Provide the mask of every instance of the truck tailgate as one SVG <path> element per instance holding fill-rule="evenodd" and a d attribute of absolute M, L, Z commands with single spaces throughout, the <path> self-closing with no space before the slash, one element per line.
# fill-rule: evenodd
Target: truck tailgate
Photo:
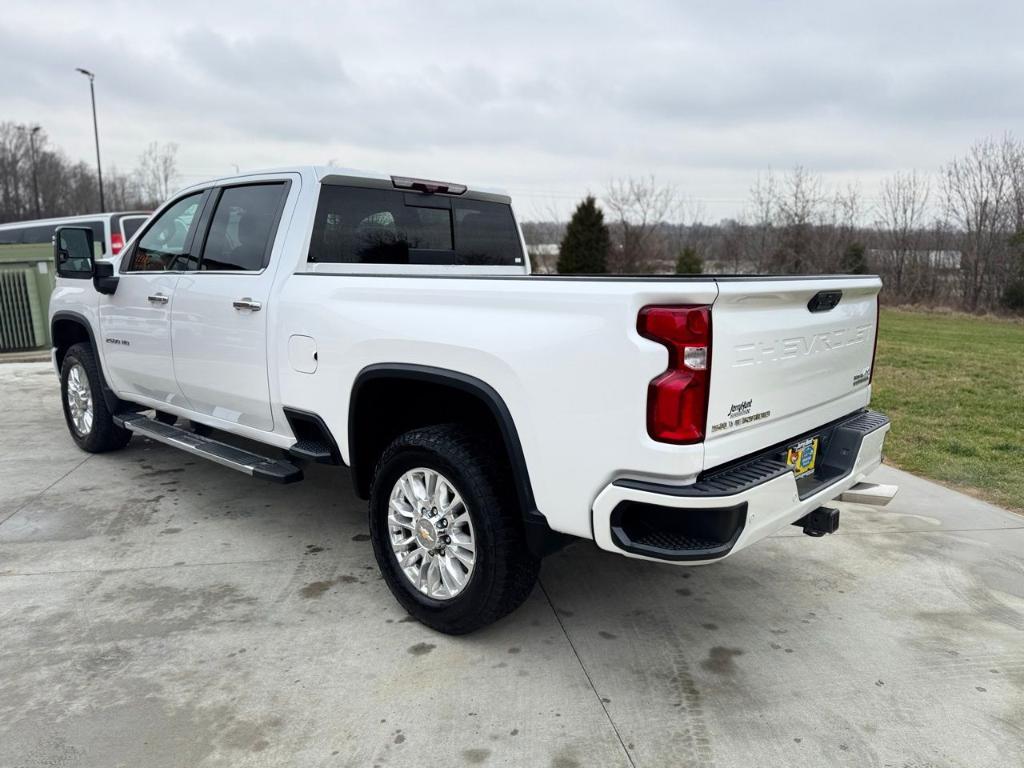
<path fill-rule="evenodd" d="M 705 448 L 705 467 L 712 467 L 782 442 L 866 406 L 870 398 L 870 378 L 877 324 L 877 297 L 882 283 L 875 277 L 720 280 L 718 297 L 712 308 L 712 359 Z"/>

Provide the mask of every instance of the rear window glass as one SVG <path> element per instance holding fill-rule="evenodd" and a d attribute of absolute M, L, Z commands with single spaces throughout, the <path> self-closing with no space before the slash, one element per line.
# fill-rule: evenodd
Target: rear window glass
<path fill-rule="evenodd" d="M 522 265 L 522 250 L 510 206 L 502 203 L 381 189 L 372 189 L 328 185 L 322 188 L 316 216 L 308 261 L 322 263 L 469 265 Z"/>
<path fill-rule="evenodd" d="M 146 219 L 148 217 L 141 216 L 137 217 L 130 217 L 122 218 L 121 223 L 121 228 L 125 241 L 130 240 L 138 230 Z"/>

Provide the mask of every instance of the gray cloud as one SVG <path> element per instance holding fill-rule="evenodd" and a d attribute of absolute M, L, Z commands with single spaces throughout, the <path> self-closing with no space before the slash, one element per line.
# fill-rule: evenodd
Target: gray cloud
<path fill-rule="evenodd" d="M 128 168 L 148 141 L 177 141 L 185 178 L 227 171 L 233 163 L 249 167 L 338 158 L 343 163 L 501 183 L 536 201 L 562 203 L 621 174 L 657 174 L 695 197 L 724 201 L 717 213 L 730 213 L 759 169 L 803 163 L 841 182 L 859 176 L 869 183 L 897 168 L 935 169 L 976 138 L 1024 128 L 1024 103 L 1016 96 L 1024 67 L 1017 36 L 1024 18 L 1024 4 L 1006 1 L 981 6 L 950 2 L 768 3 L 750 0 L 727 3 L 431 2 L 294 2 L 263 7 L 249 2 L 141 4 L 115 0 L 45 5 L 14 0 L 0 20 L 0 119 L 40 122 L 71 154 L 89 158 L 91 135 L 79 65 L 96 70 L 105 158 Z"/>

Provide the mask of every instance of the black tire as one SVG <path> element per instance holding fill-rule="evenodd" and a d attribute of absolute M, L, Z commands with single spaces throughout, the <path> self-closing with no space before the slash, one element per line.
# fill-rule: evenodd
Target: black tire
<path fill-rule="evenodd" d="M 103 394 L 103 380 L 95 354 L 90 345 L 86 343 L 72 345 L 64 356 L 61 368 L 61 396 L 64 415 L 71 437 L 80 448 L 91 453 L 101 453 L 123 448 L 130 441 L 132 433 L 115 424 Z M 86 431 L 80 431 L 72 418 L 68 397 L 69 376 L 77 366 L 84 372 L 89 386 L 92 412 L 92 426 Z"/>
<path fill-rule="evenodd" d="M 200 436 L 207 437 L 212 434 L 213 428 L 205 424 L 190 420 L 190 427 L 194 433 Z"/>
<path fill-rule="evenodd" d="M 540 562 L 527 548 L 522 521 L 507 468 L 501 466 L 483 442 L 458 425 L 440 425 L 413 430 L 402 435 L 385 450 L 375 469 L 369 508 L 371 540 L 380 571 L 396 599 L 414 618 L 440 632 L 454 635 L 465 634 L 495 622 L 515 609 L 525 601 L 536 583 Z M 475 540 L 476 560 L 467 585 L 455 597 L 443 600 L 433 599 L 417 590 L 401 570 L 389 540 L 387 518 L 391 492 L 401 476 L 408 470 L 420 467 L 436 470 L 450 481 L 464 500 L 472 522 Z"/>

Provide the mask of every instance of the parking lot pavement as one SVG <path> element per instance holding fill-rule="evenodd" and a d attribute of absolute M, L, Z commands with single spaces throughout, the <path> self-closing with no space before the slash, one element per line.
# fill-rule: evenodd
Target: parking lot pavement
<path fill-rule="evenodd" d="M 63 426 L 55 377 L 47 364 L 13 364 L 0 367 L 0 766 L 402 766 L 417 765 L 616 766 L 1024 766 L 1024 518 L 886 467 L 876 479 L 901 484 L 901 495 L 886 509 L 844 505 L 840 533 L 814 541 L 792 528 L 715 566 L 689 569 L 626 560 L 580 542 L 545 561 L 540 584 L 522 610 L 470 637 L 447 638 L 406 619 L 379 579 L 366 534 L 365 504 L 353 496 L 346 472 L 313 465 L 301 485 L 274 487 L 141 439 L 115 454 L 88 456 L 74 447 Z"/>

